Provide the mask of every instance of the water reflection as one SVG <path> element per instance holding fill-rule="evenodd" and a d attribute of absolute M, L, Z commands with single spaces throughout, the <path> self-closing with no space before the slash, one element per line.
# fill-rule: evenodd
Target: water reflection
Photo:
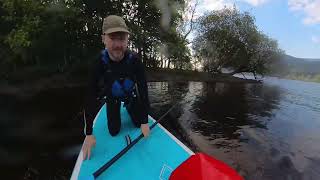
<path fill-rule="evenodd" d="M 189 90 L 190 95 L 186 95 L 185 100 L 188 101 L 188 105 L 184 102 L 187 107 L 182 107 L 186 110 L 183 111 L 189 115 L 185 118 L 191 117 L 190 113 L 194 113 L 193 117 L 188 120 L 182 118 L 184 122 L 188 122 L 192 130 L 212 139 L 215 139 L 219 137 L 226 137 L 230 139 L 239 137 L 239 134 L 235 133 L 241 126 L 249 125 L 251 127 L 255 127 L 266 128 L 267 121 L 272 115 L 272 110 L 278 108 L 280 97 L 280 88 L 271 87 L 263 87 L 263 85 L 257 84 L 249 84 L 251 85 L 239 84 L 213 83 L 190 83 Z"/>
<path fill-rule="evenodd" d="M 297 179 L 319 179 L 320 175 L 317 170 L 320 166 L 318 161 L 320 149 L 318 128 L 320 127 L 319 95 L 320 89 L 319 85 L 283 80 L 281 82 L 267 79 L 265 84 L 237 84 L 190 82 L 180 87 L 179 84 L 172 84 L 171 97 L 178 97 L 179 106 L 175 109 L 175 113 L 168 116 L 164 124 L 167 128 L 171 126 L 174 134 L 196 151 L 205 152 L 225 162 L 234 168 L 247 179 L 278 179 L 282 180 Z M 165 97 L 153 96 L 152 101 L 156 102 Z M 166 105 L 173 103 L 172 98 L 166 100 Z M 161 104 L 156 107 L 161 109 Z M 185 90 L 180 94 L 181 89 Z M 170 126 L 166 124 L 176 124 Z"/>
<path fill-rule="evenodd" d="M 193 120 L 191 124 L 191 128 L 196 132 L 200 133 L 204 136 L 209 137 L 213 139 L 223 136 L 230 138 L 234 138 L 234 132 L 238 129 L 240 125 L 244 125 L 248 124 L 247 119 L 248 105 L 246 101 L 246 93 L 244 85 L 234 85 L 219 83 L 211 83 L 213 84 L 205 83 L 202 89 L 202 95 L 196 99 L 192 105 L 194 112 L 198 116 L 199 120 Z"/>
<path fill-rule="evenodd" d="M 151 106 L 151 110 L 150 112 L 152 117 L 156 119 L 163 115 L 165 113 L 173 106 L 175 107 L 160 123 L 167 129 L 176 137 L 182 141 L 185 144 L 190 147 L 196 148 L 191 142 L 188 137 L 181 125 L 182 124 L 178 122 L 178 118 L 182 116 L 183 110 L 181 107 L 181 103 L 182 103 L 186 95 L 189 90 L 189 82 L 148 82 L 149 90 L 149 95 Z"/>
<path fill-rule="evenodd" d="M 157 119 L 172 106 L 178 103 L 176 108 L 160 123 L 193 150 L 207 153 L 225 162 L 234 168 L 247 179 L 284 179 L 320 179 L 319 167 L 320 137 L 319 131 L 320 125 L 320 85 L 286 80 L 266 79 L 264 84 L 241 84 L 190 82 L 154 82 L 148 83 L 151 106 L 151 115 Z M 83 106 L 84 88 L 74 88 L 52 89 L 38 94 L 32 97 L 19 98 L 12 96 L 0 96 L 0 159 L 1 176 L 5 179 L 69 179 L 83 140 L 83 121 L 81 117 L 81 110 Z"/>

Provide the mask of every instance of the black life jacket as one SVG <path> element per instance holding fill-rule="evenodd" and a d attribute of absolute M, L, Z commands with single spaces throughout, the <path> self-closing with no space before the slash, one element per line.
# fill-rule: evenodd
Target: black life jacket
<path fill-rule="evenodd" d="M 123 100 L 133 96 L 135 97 L 135 86 L 134 77 L 130 77 L 128 76 L 123 78 L 113 79 L 113 81 L 111 87 L 111 92 L 112 98 Z M 107 49 L 104 49 L 102 52 L 102 59 L 103 63 L 105 66 L 105 71 L 112 72 L 112 68 L 110 66 L 110 62 L 109 55 Z M 133 53 L 129 52 L 124 60 L 125 60 L 126 65 L 129 65 L 133 63 L 134 59 Z"/>

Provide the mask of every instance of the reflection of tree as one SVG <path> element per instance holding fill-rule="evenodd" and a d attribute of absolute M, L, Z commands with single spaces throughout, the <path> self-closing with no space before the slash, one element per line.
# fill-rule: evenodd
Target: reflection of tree
<path fill-rule="evenodd" d="M 149 96 L 151 104 L 152 111 L 152 115 L 156 116 L 154 117 L 159 117 L 164 113 L 173 105 L 182 101 L 184 97 L 189 90 L 188 85 L 189 87 L 189 82 L 151 82 L 153 83 L 149 83 Z M 175 108 L 173 113 L 170 114 L 181 114 L 181 110 L 178 109 L 180 108 Z"/>
<path fill-rule="evenodd" d="M 168 96 L 169 96 L 171 100 L 171 105 L 169 106 L 176 105 L 175 107 L 170 114 L 163 123 L 165 128 L 169 130 L 172 134 L 189 147 L 195 151 L 197 147 L 193 144 L 185 130 L 182 126 L 179 117 L 181 117 L 184 112 L 184 110 L 183 106 L 187 103 L 189 103 L 188 101 L 186 102 L 187 97 L 186 97 L 190 92 L 192 89 L 193 82 L 169 82 L 168 85 Z"/>
<path fill-rule="evenodd" d="M 180 101 L 181 101 L 189 90 L 189 82 L 168 82 L 168 94 L 172 100 L 173 103 Z"/>
<path fill-rule="evenodd" d="M 163 119 L 160 123 L 176 137 L 190 148 L 194 148 L 193 143 L 192 145 L 186 136 L 186 134 L 181 127 L 180 123 L 178 121 L 178 117 L 180 117 L 183 111 L 180 104 L 182 103 L 185 97 L 189 90 L 189 82 L 153 82 L 149 84 L 149 96 L 151 104 L 151 116 L 156 119 L 163 115 L 164 113 L 174 105 L 176 105 L 169 114 L 165 117 Z"/>
<path fill-rule="evenodd" d="M 246 86 L 248 108 L 249 106 L 248 112 L 251 116 L 252 115 L 250 120 L 259 121 L 263 124 L 267 123 L 259 120 L 263 119 L 268 119 L 273 115 L 272 110 L 277 109 L 278 109 L 279 101 L 281 95 L 281 91 L 279 87 L 274 86 L 260 85 L 249 84 L 247 85 Z"/>
<path fill-rule="evenodd" d="M 203 86 L 202 96 L 198 97 L 193 105 L 194 111 L 200 119 L 194 120 L 191 124 L 192 128 L 195 132 L 199 132 L 203 135 L 212 138 L 220 137 L 222 136 L 230 138 L 236 138 L 234 132 L 239 129 L 239 126 L 249 125 L 255 127 L 266 128 L 266 122 L 261 120 L 268 118 L 272 115 L 271 111 L 276 108 L 279 103 L 280 95 L 280 90 L 275 87 L 269 87 L 259 84 L 250 84 L 252 85 L 240 84 L 214 83 L 208 83 Z"/>
<path fill-rule="evenodd" d="M 183 112 L 183 108 L 182 110 L 180 103 L 181 104 L 189 90 L 189 82 L 168 82 L 168 95 L 171 101 L 170 107 L 171 106 L 177 104 L 175 108 L 173 110 L 171 114 L 171 116 L 175 119 L 179 118 Z"/>

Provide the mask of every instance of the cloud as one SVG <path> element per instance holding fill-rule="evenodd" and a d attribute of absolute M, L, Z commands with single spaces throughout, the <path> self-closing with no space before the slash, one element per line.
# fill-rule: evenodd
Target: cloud
<path fill-rule="evenodd" d="M 263 4 L 264 4 L 270 0 L 241 0 L 245 2 L 246 2 L 251 5 L 254 6 L 259 6 Z"/>
<path fill-rule="evenodd" d="M 198 11 L 201 14 L 205 11 L 220 10 L 226 7 L 227 8 L 233 8 L 233 6 L 239 2 L 245 2 L 253 6 L 259 6 L 264 4 L 270 1 L 271 0 L 199 0 L 200 4 L 198 10 Z M 195 1 L 197 0 L 193 0 L 191 1 Z"/>
<path fill-rule="evenodd" d="M 319 24 L 320 22 L 320 0 L 289 0 L 288 3 L 289 9 L 297 12 L 302 11 L 306 17 L 303 19 L 303 23 L 308 25 L 315 24 Z"/>
<path fill-rule="evenodd" d="M 186 13 L 184 15 L 184 19 L 190 20 L 191 19 L 191 15 L 192 9 L 190 9 L 190 7 L 194 8 L 194 4 L 195 5 L 197 1 L 198 3 L 194 17 L 196 19 L 201 16 L 206 12 L 216 10 L 220 10 L 226 7 L 227 8 L 232 8 L 234 3 L 232 2 L 235 0 L 191 0 L 189 6 L 190 6 Z"/>
<path fill-rule="evenodd" d="M 233 7 L 233 2 L 230 0 L 203 0 L 203 5 L 202 5 L 204 9 L 211 11 L 212 10 L 220 10 L 224 8 L 224 7 L 231 8 Z"/>
<path fill-rule="evenodd" d="M 318 36 L 312 36 L 312 40 L 313 42 L 318 44 L 319 42 L 320 44 L 320 37 Z"/>
<path fill-rule="evenodd" d="M 224 8 L 233 8 L 234 4 L 234 0 L 190 0 L 188 4 L 188 8 L 184 15 L 183 14 L 183 19 L 187 21 L 188 22 L 181 27 L 182 30 L 189 29 L 190 27 L 190 22 L 192 15 L 192 11 L 194 7 L 194 5 L 198 2 L 195 13 L 193 17 L 194 20 L 205 14 L 206 12 L 216 10 L 220 10 Z M 191 33 L 188 37 L 189 40 L 193 39 L 193 34 Z"/>

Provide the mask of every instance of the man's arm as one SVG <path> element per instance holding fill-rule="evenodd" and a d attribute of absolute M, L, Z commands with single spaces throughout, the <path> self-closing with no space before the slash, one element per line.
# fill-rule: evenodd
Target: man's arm
<path fill-rule="evenodd" d="M 87 91 L 86 103 L 84 113 L 84 123 L 85 121 L 84 134 L 87 135 L 91 135 L 92 133 L 92 127 L 94 119 L 97 113 L 103 104 L 97 99 L 99 94 L 99 80 L 102 78 L 103 74 L 103 65 L 101 60 L 101 56 L 95 60 L 98 62 L 95 62 L 90 71 L 89 80 Z"/>
<path fill-rule="evenodd" d="M 146 75 L 145 69 L 143 64 L 139 58 L 137 58 L 136 61 L 136 77 L 138 89 L 138 92 L 140 96 L 142 103 L 142 105 L 145 111 L 149 114 L 150 106 L 150 104 L 148 94 L 148 88 L 147 84 Z M 147 123 L 148 119 L 147 118 L 143 120 L 147 122 L 141 122 L 143 123 Z"/>

